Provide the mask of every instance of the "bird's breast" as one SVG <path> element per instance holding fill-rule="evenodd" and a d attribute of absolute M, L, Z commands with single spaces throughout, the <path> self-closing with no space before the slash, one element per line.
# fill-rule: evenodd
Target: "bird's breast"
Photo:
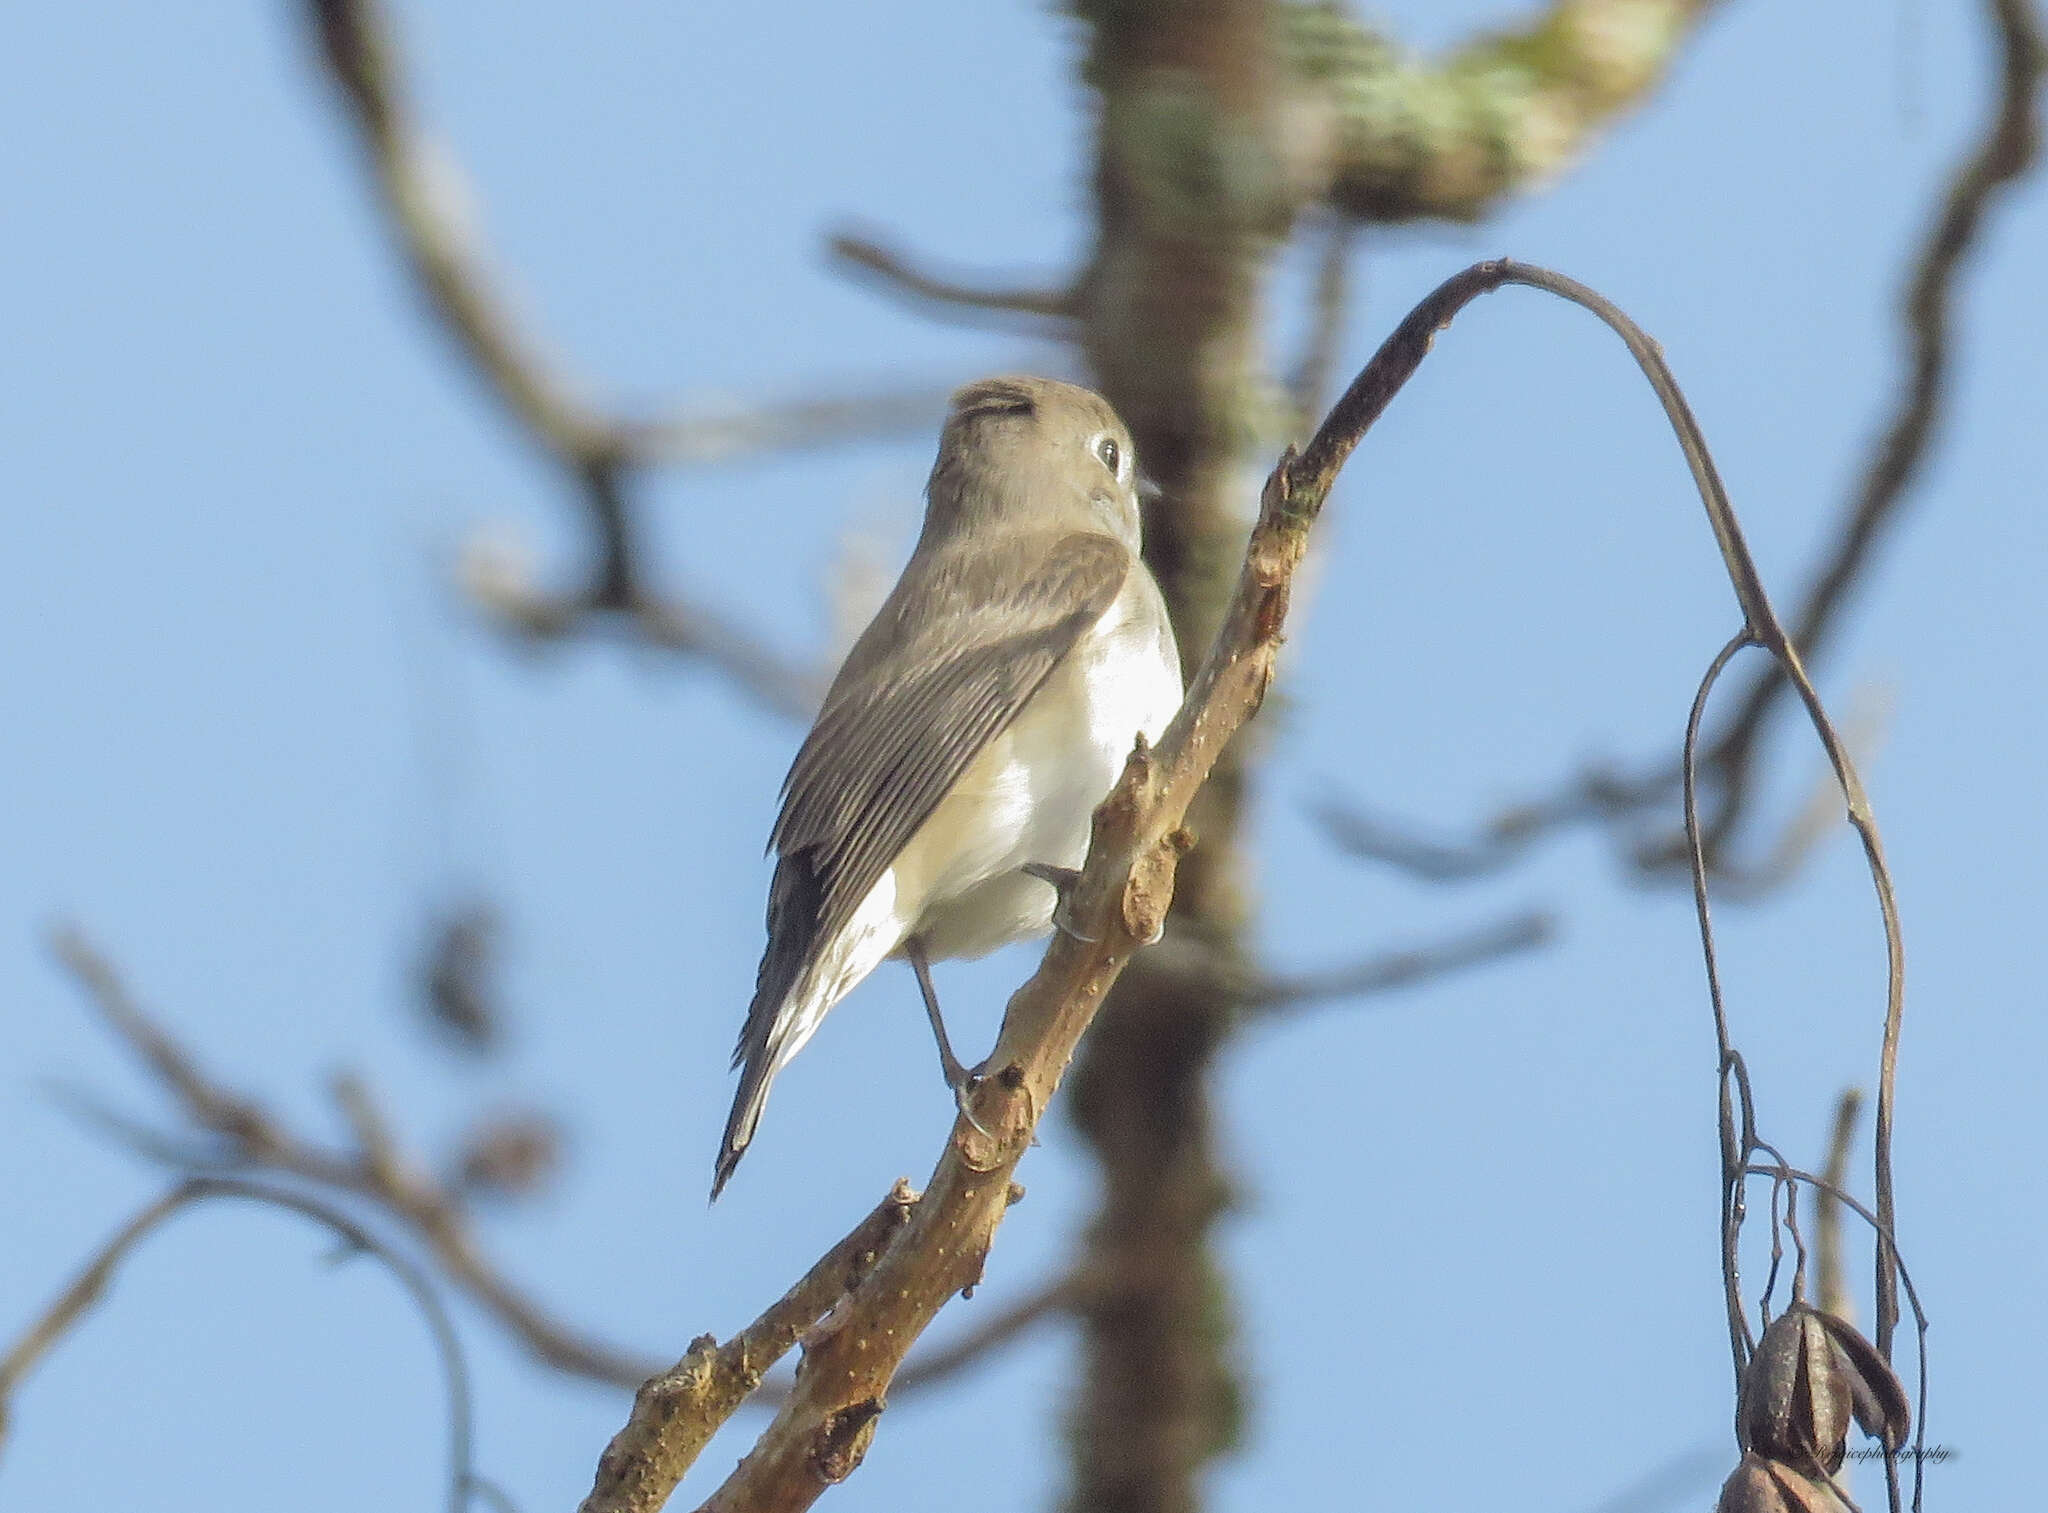
<path fill-rule="evenodd" d="M 923 897 L 915 932 L 925 938 L 933 957 L 974 956 L 1048 929 L 1054 897 L 1051 887 L 1018 871 L 1026 862 L 1077 868 L 1085 858 L 1092 812 L 1113 786 L 1139 733 L 1156 740 L 1182 700 L 1179 664 L 1161 602 L 1149 575 L 1134 575 L 1134 581 L 1061 661 L 1013 722 L 978 756 L 899 858 L 896 878 Z"/>

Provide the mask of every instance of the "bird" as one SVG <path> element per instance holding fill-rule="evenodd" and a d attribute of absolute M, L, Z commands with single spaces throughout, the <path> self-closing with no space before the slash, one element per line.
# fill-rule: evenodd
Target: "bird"
<path fill-rule="evenodd" d="M 1183 700 L 1180 656 L 1160 588 L 1141 556 L 1140 476 L 1131 436 L 1107 400 L 1086 388 L 1041 377 L 996 377 L 969 384 L 952 394 L 926 490 L 922 530 L 900 578 L 846 656 L 785 779 L 768 849 L 774 856 L 764 953 L 731 1063 L 740 1080 L 715 1163 L 715 1202 L 754 1136 L 773 1081 L 841 999 L 888 958 L 912 965 L 949 1087 L 963 1112 L 976 1077 L 952 1052 L 930 974 L 932 960 L 975 957 L 1064 923 L 1065 895 L 1087 853 L 1092 812 L 1110 790 L 1138 738 L 1156 740 Z"/>

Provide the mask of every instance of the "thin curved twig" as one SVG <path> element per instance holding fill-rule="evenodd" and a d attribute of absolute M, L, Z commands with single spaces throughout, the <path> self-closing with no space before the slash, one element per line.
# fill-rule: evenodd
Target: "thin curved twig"
<path fill-rule="evenodd" d="M 1288 974 L 1268 974 L 1255 980 L 1241 995 L 1241 1005 L 1254 1013 L 1278 1017 L 1317 1004 L 1384 993 L 1471 967 L 1487 964 L 1540 947 L 1556 938 L 1557 924 L 1553 914 L 1530 909 L 1421 946 L 1377 953 L 1355 963 Z"/>
<path fill-rule="evenodd" d="M 843 270 L 897 297 L 908 299 L 930 314 L 981 324 L 1006 317 L 1012 325 L 1019 316 L 1038 326 L 1069 324 L 1078 314 L 1077 300 L 1071 290 L 1019 287 L 984 287 L 933 272 L 867 235 L 847 231 L 831 235 L 827 244 L 828 257 Z"/>
<path fill-rule="evenodd" d="M 423 1269 L 339 1208 L 304 1192 L 238 1178 L 203 1175 L 187 1177 L 131 1218 L 105 1244 L 0 1361 L 0 1440 L 6 1435 L 8 1405 L 18 1387 L 42 1357 L 90 1313 L 129 1254 L 173 1216 L 208 1200 L 233 1199 L 291 1211 L 319 1222 L 340 1237 L 350 1249 L 374 1256 L 400 1282 L 426 1321 L 442 1366 L 449 1420 L 449 1467 L 447 1505 L 451 1513 L 464 1513 L 473 1490 L 488 1485 L 474 1473 L 472 1395 L 466 1361 L 451 1320 Z"/>
<path fill-rule="evenodd" d="M 2048 47 L 2034 0 L 1985 0 L 2000 60 L 1998 97 L 1982 136 L 1958 166 L 1912 266 L 1900 313 L 1908 352 L 1905 377 L 1847 508 L 1834 547 L 1803 596 L 1791 640 L 1805 656 L 1815 656 L 1839 621 L 1841 610 L 1919 473 L 1941 421 L 1944 386 L 1953 363 L 1952 312 L 1958 273 L 1998 195 L 2029 172 L 2039 152 L 2038 96 L 2048 64 Z M 1715 743 L 1711 759 L 1722 787 L 1713 835 L 1723 838 L 1736 823 L 1754 773 L 1762 725 L 1789 683 L 1774 666 L 1757 677 Z"/>
<path fill-rule="evenodd" d="M 2048 70 L 2048 45 L 2032 0 L 1984 0 L 1998 59 L 1998 96 L 1985 127 L 1945 185 L 1908 277 L 1900 312 L 1906 370 L 1886 421 L 1864 460 L 1826 552 L 1792 618 L 1791 643 L 1810 656 L 1825 648 L 1846 604 L 1927 465 L 1930 446 L 1941 427 L 1955 345 L 1952 314 L 1958 280 L 1981 242 L 1995 204 L 2039 163 L 2040 98 Z M 1662 758 L 1629 771 L 1593 769 L 1500 812 L 1464 842 L 1439 843 L 1382 817 L 1345 827 L 1350 850 L 1431 878 L 1480 876 L 1511 866 L 1537 837 L 1580 824 L 1627 825 L 1666 803 L 1680 782 L 1679 762 Z M 1732 867 L 1728 854 L 1748 812 L 1764 728 L 1788 684 L 1776 663 L 1762 670 L 1737 699 L 1735 712 L 1711 740 L 1703 766 L 1718 787 L 1706 830 L 1709 860 L 1717 881 Z M 1683 863 L 1683 845 L 1661 836 L 1627 846 L 1644 877 L 1668 876 Z"/>

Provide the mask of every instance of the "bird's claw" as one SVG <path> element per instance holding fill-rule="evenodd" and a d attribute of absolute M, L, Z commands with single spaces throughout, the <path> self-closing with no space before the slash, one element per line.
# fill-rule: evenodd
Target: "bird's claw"
<path fill-rule="evenodd" d="M 1071 893 L 1081 876 L 1079 869 L 1042 863 L 1026 863 L 1020 868 L 1025 874 L 1045 882 L 1054 888 L 1057 898 L 1051 922 L 1063 933 L 1085 944 L 1098 944 L 1098 937 L 1083 932 L 1073 924 L 1071 916 Z"/>
<path fill-rule="evenodd" d="M 947 1080 L 952 1089 L 958 1113 L 979 1133 L 986 1139 L 995 1139 L 994 1132 L 981 1123 L 977 1117 L 972 1106 L 972 1096 L 983 1080 L 980 1071 L 957 1067 L 957 1076 L 950 1074 Z"/>

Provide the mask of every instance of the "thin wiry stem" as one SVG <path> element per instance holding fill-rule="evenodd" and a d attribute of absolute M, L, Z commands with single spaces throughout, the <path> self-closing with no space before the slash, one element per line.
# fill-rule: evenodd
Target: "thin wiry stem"
<path fill-rule="evenodd" d="M 1809 656 L 1825 647 L 1856 584 L 1867 575 L 1877 546 L 1903 512 L 1943 422 L 1955 349 L 1952 313 L 1958 285 L 1972 254 L 1981 247 L 1993 207 L 2039 163 L 2040 99 L 2048 63 L 2039 14 L 2029 0 L 1984 0 L 1998 59 L 1998 97 L 1981 133 L 1944 186 L 1925 238 L 1912 260 L 1899 320 L 1908 361 L 1889 415 L 1859 469 L 1859 479 L 1792 618 L 1790 643 Z M 1433 878 L 1478 876 L 1511 866 L 1537 838 L 1582 823 L 1622 828 L 1625 838 L 1647 814 L 1664 806 L 1681 779 L 1677 760 L 1661 759 L 1627 770 L 1594 768 L 1502 811 L 1465 842 L 1437 842 L 1386 819 L 1361 815 L 1338 830 L 1350 850 Z M 1730 858 L 1733 839 L 1749 815 L 1764 728 L 1789 683 L 1776 661 L 1761 670 L 1736 703 L 1736 711 L 1710 742 L 1701 768 L 1717 790 L 1705 837 L 1714 876 L 1745 871 Z M 1661 835 L 1630 844 L 1633 863 L 1645 877 L 1667 876 L 1683 859 L 1683 845 Z M 1880 1131 L 1888 1128 L 1889 1113 L 1880 1111 Z"/>
<path fill-rule="evenodd" d="M 1883 923 L 1887 968 L 1886 1005 L 1878 1095 L 1877 1218 L 1886 1235 L 1895 1234 L 1890 1146 L 1890 1119 L 1904 997 L 1903 945 L 1894 889 L 1869 801 L 1845 744 L 1825 709 L 1788 632 L 1772 607 L 1702 433 L 1656 344 L 1609 300 L 1567 276 L 1502 260 L 1477 265 L 1448 280 L 1416 306 L 1338 403 L 1324 427 L 1295 461 L 1317 507 L 1341 464 L 1426 354 L 1437 332 L 1474 298 L 1508 284 L 1523 284 L 1563 297 L 1596 315 L 1622 339 L 1661 402 L 1695 483 L 1744 625 L 1715 658 L 1693 704 L 1686 747 L 1695 756 L 1705 701 L 1722 669 L 1746 645 L 1766 651 L 1797 693 L 1843 795 L 1850 824 L 1857 830 Z M 1714 1011 L 1722 1094 L 1720 1124 L 1724 1169 L 1730 1155 L 1726 1083 L 1735 1064 L 1713 953 L 1706 885 L 1707 865 L 1697 807 L 1687 782 L 1687 847 Z M 1897 1315 L 1897 1259 L 1890 1245 L 1879 1247 L 1877 1266 L 1878 1349 L 1886 1358 Z M 1740 1206 L 1724 1207 L 1724 1282 L 1732 1275 L 1732 1230 L 1740 1226 Z M 1739 1367 L 1746 1357 L 1738 1304 L 1730 1339 Z M 1741 1161 L 1756 1147 L 1746 1093 Z M 1888 1478 L 1894 1503 L 1899 1490 L 1895 1474 Z M 1690 777 L 1695 763 L 1686 761 L 1680 776 Z"/>
<path fill-rule="evenodd" d="M 131 1252 L 172 1217 L 195 1205 L 216 1200 L 244 1201 L 298 1213 L 327 1227 L 353 1251 L 374 1256 L 399 1281 L 427 1323 L 443 1371 L 449 1428 L 448 1507 L 451 1513 L 464 1513 L 472 1493 L 490 1486 L 473 1472 L 473 1409 L 468 1367 L 451 1320 L 422 1268 L 335 1205 L 298 1190 L 236 1178 L 200 1174 L 186 1178 L 123 1224 L 0 1361 L 0 1439 L 5 1439 L 8 1403 L 38 1361 L 92 1311 Z"/>
<path fill-rule="evenodd" d="M 1717 1051 L 1718 1127 L 1720 1158 L 1721 1262 L 1735 1378 L 1739 1386 L 1755 1343 L 1742 1310 L 1739 1277 L 1739 1236 L 1743 1217 L 1741 1169 L 1747 1158 L 1753 1115 L 1745 1100 L 1743 1130 L 1739 1139 L 1730 1080 L 1737 1065 L 1729 1025 L 1712 927 L 1704 848 L 1701 844 L 1696 777 L 1700 729 L 1712 688 L 1734 657 L 1754 643 L 1747 627 L 1727 642 L 1709 666 L 1698 687 L 1687 721 L 1683 762 L 1683 806 L 1694 901 L 1700 934 Z"/>
<path fill-rule="evenodd" d="M 1908 360 L 1888 418 L 1867 458 L 1832 548 L 1802 599 L 1791 639 L 1805 657 L 1815 655 L 1835 629 L 1853 587 L 1862 579 L 1877 545 L 1896 520 L 1940 427 L 1948 375 L 1953 364 L 1952 314 L 1960 271 L 1998 197 L 2032 168 L 2039 148 L 2038 96 L 2048 64 L 2048 47 L 2034 0 L 1986 0 L 1985 8 L 1999 55 L 1999 93 L 1983 134 L 1958 165 L 1912 265 L 1900 313 Z M 1754 774 L 1762 725 L 1790 683 L 1774 666 L 1756 678 L 1714 745 L 1711 761 L 1723 786 L 1713 834 L 1720 839 L 1735 825 Z"/>

